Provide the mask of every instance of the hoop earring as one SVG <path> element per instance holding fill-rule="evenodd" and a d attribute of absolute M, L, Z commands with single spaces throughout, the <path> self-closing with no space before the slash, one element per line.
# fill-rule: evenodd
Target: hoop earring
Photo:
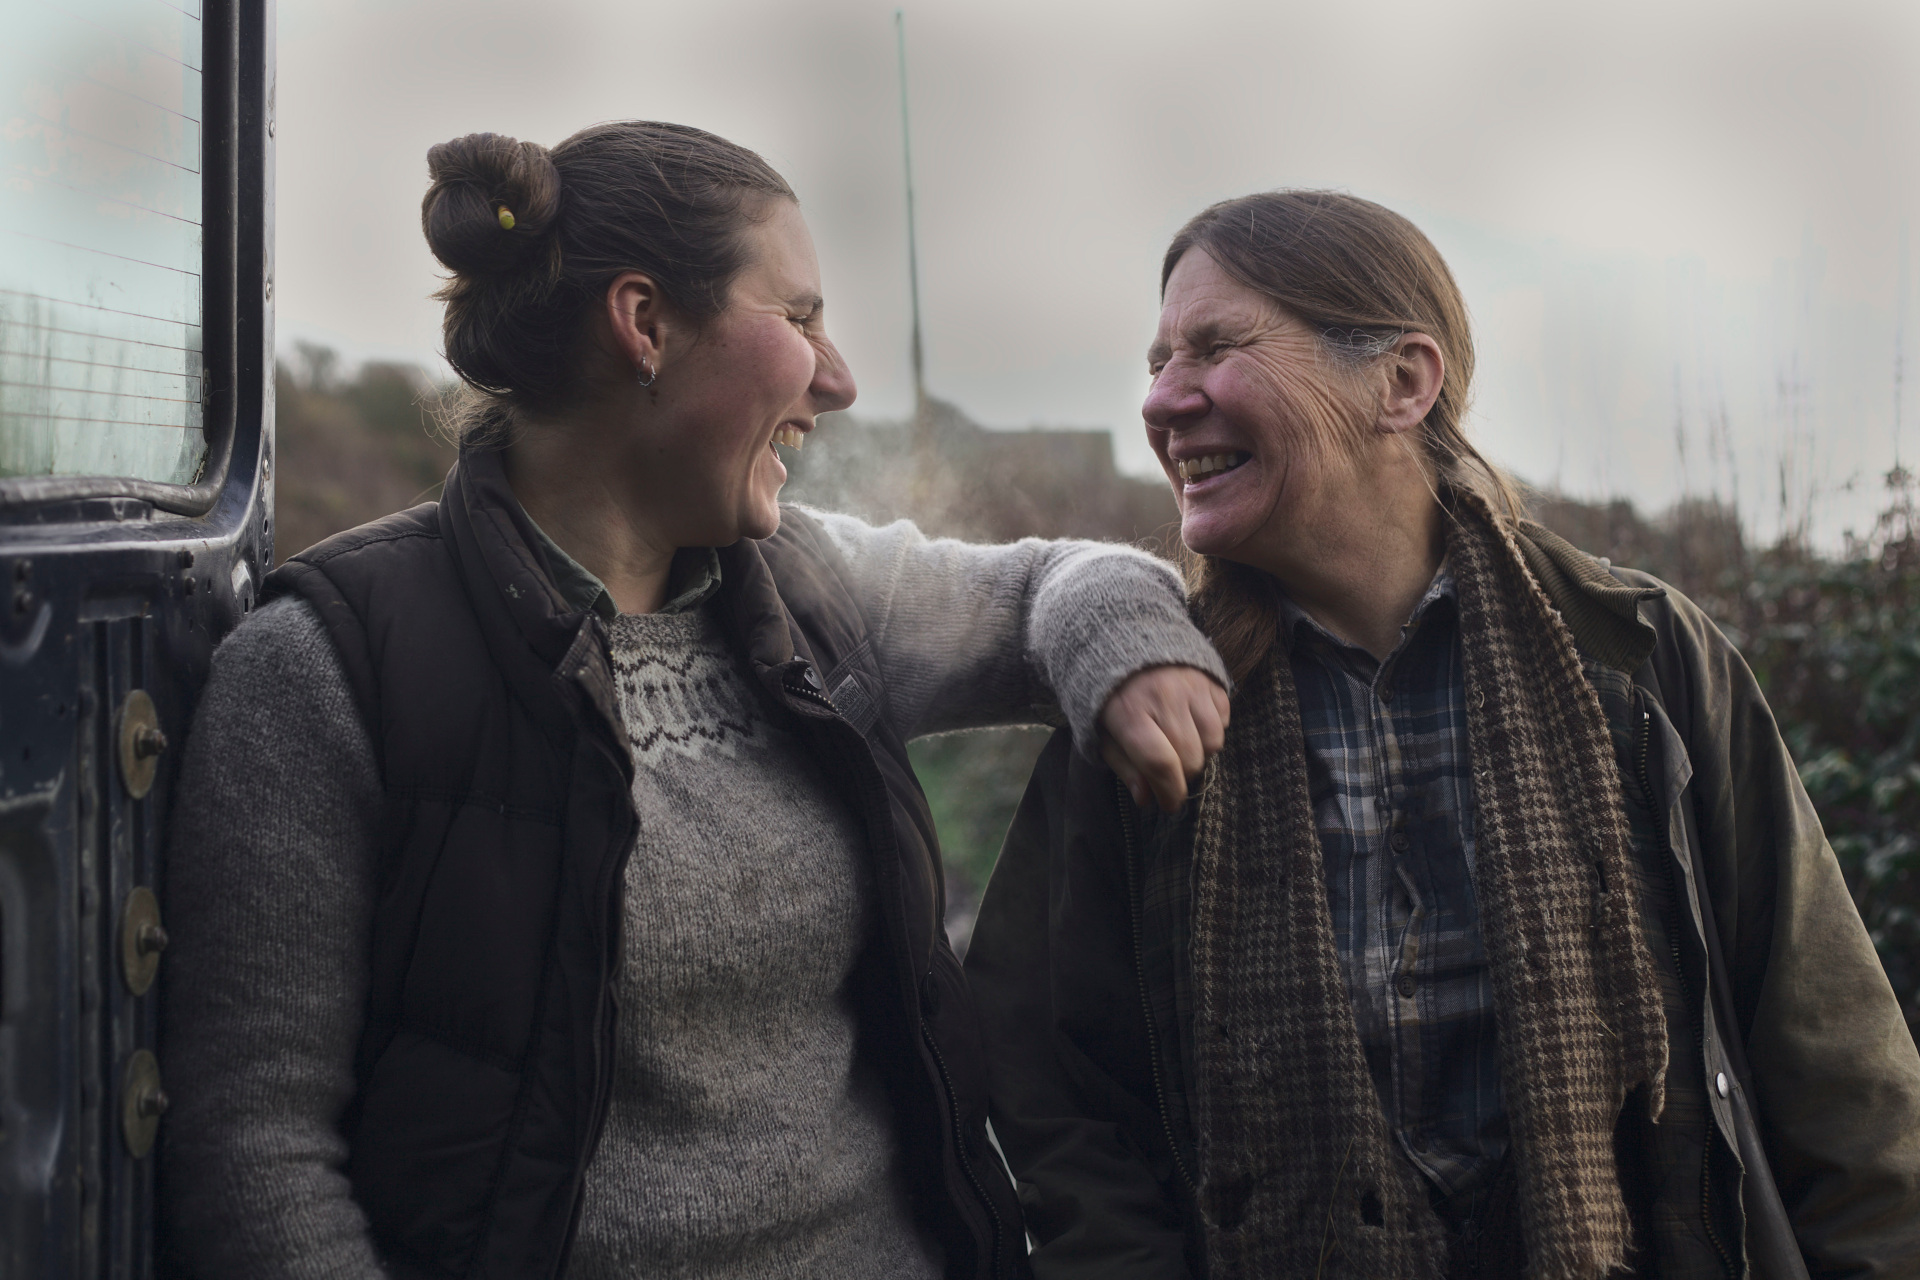
<path fill-rule="evenodd" d="M 657 371 L 643 362 L 636 368 L 636 376 L 637 384 L 641 387 L 651 387 L 657 379 Z"/>

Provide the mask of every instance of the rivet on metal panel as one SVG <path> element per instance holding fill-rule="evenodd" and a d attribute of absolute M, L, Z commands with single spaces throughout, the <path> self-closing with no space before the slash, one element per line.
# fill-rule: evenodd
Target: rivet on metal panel
<path fill-rule="evenodd" d="M 168 742 L 158 725 L 157 712 L 149 695 L 143 690 L 136 689 L 129 693 L 119 712 L 117 733 L 121 771 L 126 790 L 135 799 L 144 798 L 151 790 L 157 770 L 158 757 L 166 749 Z"/>
<path fill-rule="evenodd" d="M 158 1062 L 150 1051 L 142 1049 L 134 1052 L 129 1058 L 123 1075 L 121 1095 L 121 1121 L 123 1138 L 130 1154 L 137 1159 L 145 1157 L 154 1147 L 160 1118 L 168 1110 L 169 1100 L 161 1088 Z"/>
<path fill-rule="evenodd" d="M 157 974 L 161 955 L 170 940 L 160 921 L 160 908 L 156 897 L 148 887 L 140 886 L 130 893 L 123 909 L 120 934 L 121 969 L 129 991 L 136 996 L 143 995 L 151 988 Z"/>
<path fill-rule="evenodd" d="M 246 560 L 240 559 L 235 561 L 230 577 L 230 586 L 235 600 L 243 613 L 249 612 L 253 606 L 255 593 L 252 572 Z"/>

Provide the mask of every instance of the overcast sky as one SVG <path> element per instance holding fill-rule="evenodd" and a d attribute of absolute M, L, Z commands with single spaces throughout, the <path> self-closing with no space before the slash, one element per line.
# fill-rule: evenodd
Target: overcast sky
<path fill-rule="evenodd" d="M 1624 0 L 1580 7 L 1519 0 L 1327 3 L 925 0 L 906 10 L 929 387 L 989 425 L 1111 426 L 1128 469 L 1151 467 L 1138 422 L 1161 250 L 1183 220 L 1213 200 L 1289 184 L 1343 188 L 1405 212 L 1437 242 L 1465 289 L 1480 351 L 1474 429 L 1487 452 L 1528 479 L 1659 508 L 1686 489 L 1738 498 L 1758 533 L 1778 529 L 1783 479 L 1793 515 L 1810 509 L 1823 544 L 1869 521 L 1895 448 L 1895 352 L 1917 373 L 1916 268 L 1903 267 L 1901 242 L 1920 209 L 1920 5 L 1910 0 Z M 323 340 L 352 358 L 436 359 L 435 266 L 417 229 L 429 145 L 482 129 L 553 144 L 587 123 L 624 116 L 684 121 L 760 150 L 798 190 L 821 252 L 830 326 L 862 385 L 856 414 L 895 416 L 909 407 L 908 293 L 892 8 L 870 0 L 714 0 L 668 5 L 620 0 L 283 0 L 279 7 L 278 319 L 282 341 Z M 1904 457 L 1920 452 L 1920 393 L 1907 388 Z"/>

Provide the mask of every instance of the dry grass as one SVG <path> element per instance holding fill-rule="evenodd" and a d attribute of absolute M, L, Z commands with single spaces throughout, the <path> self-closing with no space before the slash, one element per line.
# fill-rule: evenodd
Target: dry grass
<path fill-rule="evenodd" d="M 439 487 L 455 456 L 453 448 L 433 433 L 422 405 L 431 400 L 432 388 L 417 371 L 392 365 L 367 365 L 351 383 L 315 386 L 282 369 L 277 381 L 276 559 L 284 559 L 332 534 L 438 496 Z"/>

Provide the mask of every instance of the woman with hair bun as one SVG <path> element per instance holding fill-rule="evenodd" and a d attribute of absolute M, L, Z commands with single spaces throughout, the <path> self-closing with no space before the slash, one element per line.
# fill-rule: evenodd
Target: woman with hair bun
<path fill-rule="evenodd" d="M 163 1224 L 171 1261 L 197 1277 L 1002 1277 L 1027 1273 L 1020 1208 L 985 1131 L 985 1074 L 970 997 L 942 928 L 942 877 L 932 821 L 904 747 L 917 734 L 1058 715 L 1138 788 L 1174 808 L 1225 728 L 1224 668 L 1188 618 L 1176 574 L 1128 548 L 1061 541 L 978 547 L 780 505 L 781 458 L 856 390 L 825 329 L 821 284 L 806 225 L 788 184 L 751 151 L 685 126 L 630 121 L 593 127 L 552 148 L 481 134 L 433 147 L 422 224 L 447 280 L 445 354 L 470 390 L 457 418 L 463 446 L 440 500 L 325 540 L 275 571 L 260 609 L 221 646 L 188 745 L 167 892 L 175 931 L 165 1033 L 173 1104 L 163 1148 Z"/>

